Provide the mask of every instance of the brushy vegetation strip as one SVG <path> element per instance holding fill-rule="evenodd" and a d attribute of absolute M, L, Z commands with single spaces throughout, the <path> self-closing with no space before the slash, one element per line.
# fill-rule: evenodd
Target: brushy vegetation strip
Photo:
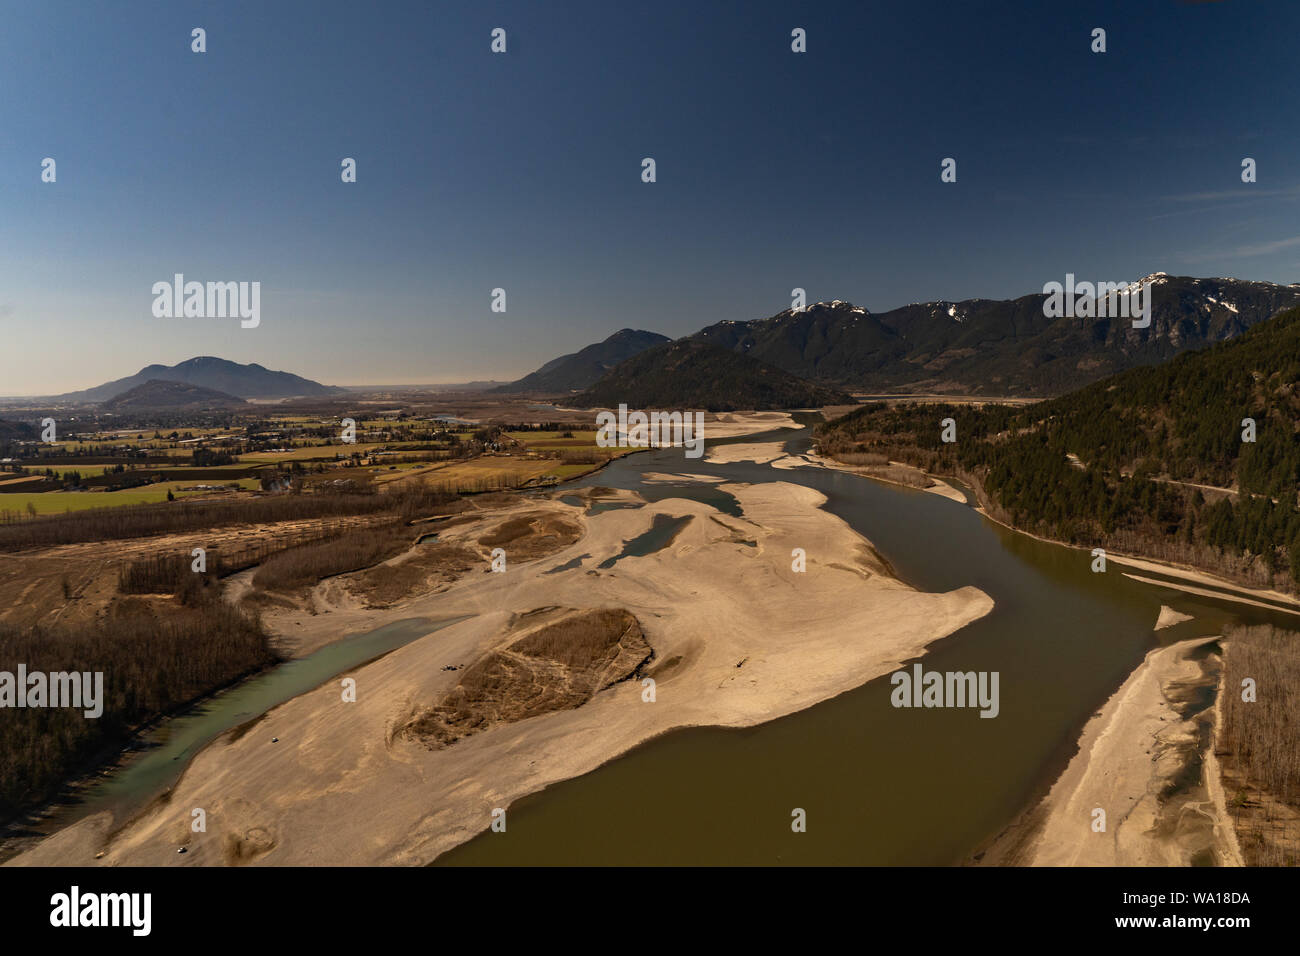
<path fill-rule="evenodd" d="M 103 715 L 88 720 L 80 709 L 50 707 L 6 709 L 0 724 L 0 821 L 53 796 L 63 780 L 125 743 L 133 729 L 277 660 L 257 620 L 215 599 L 198 608 L 179 609 L 160 618 L 151 608 L 119 608 L 93 627 L 15 629 L 0 624 L 0 671 L 17 672 L 19 664 L 25 664 L 28 672 L 103 672 Z"/>

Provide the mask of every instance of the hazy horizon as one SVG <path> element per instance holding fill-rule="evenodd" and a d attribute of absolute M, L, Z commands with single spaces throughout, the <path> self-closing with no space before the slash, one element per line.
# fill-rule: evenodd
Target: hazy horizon
<path fill-rule="evenodd" d="M 619 326 L 597 339 L 554 350 L 552 354 L 539 357 L 535 364 L 507 373 L 464 374 L 460 377 L 445 377 L 437 380 L 388 376 L 384 379 L 361 379 L 345 381 L 326 380 L 302 369 L 260 358 L 237 359 L 229 355 L 211 356 L 245 365 L 258 364 L 271 370 L 291 373 L 326 385 L 352 388 L 372 386 L 378 388 L 407 386 L 441 386 L 485 382 L 506 383 L 516 381 L 552 359 L 575 352 L 586 346 L 600 341 L 628 326 Z M 134 375 L 150 365 L 172 366 L 200 356 L 196 354 L 170 359 L 141 360 L 138 366 L 127 371 L 113 373 L 97 380 L 55 390 L 17 393 L 0 393 L 0 398 L 38 398 L 80 391 Z M 880 314 L 905 305 L 939 300 L 932 298 L 914 299 L 881 309 L 864 306 L 869 313 Z M 1281 285 L 1296 284 L 1240 275 L 1232 276 L 1203 276 L 1195 277 L 1271 282 Z M 808 302 L 840 300 L 858 306 L 863 304 L 857 300 L 841 296 L 809 297 Z M 746 321 L 768 317 L 790 307 L 788 303 L 762 315 L 739 318 L 734 321 Z M 1037 290 L 988 298 L 1013 299 L 1041 292 Z M 1131 282 L 1154 272 L 1168 271 L 1157 269 L 1137 273 L 1125 278 Z M 954 301 L 962 301 L 976 296 L 958 296 Z M 682 334 L 692 334 L 697 328 Z M 646 329 L 654 333 L 658 329 Z"/>

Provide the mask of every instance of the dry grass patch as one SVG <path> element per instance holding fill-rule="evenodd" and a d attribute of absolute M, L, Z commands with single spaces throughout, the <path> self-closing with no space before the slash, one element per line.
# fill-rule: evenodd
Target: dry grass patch
<path fill-rule="evenodd" d="M 477 567 L 487 567 L 484 558 L 475 550 L 453 543 L 433 543 L 421 545 L 417 553 L 406 560 L 372 568 L 354 577 L 349 583 L 349 590 L 371 608 L 389 607 L 415 594 L 427 592 L 450 585 Z"/>
<path fill-rule="evenodd" d="M 477 539 L 478 544 L 489 549 L 500 547 L 505 549 L 514 561 L 526 560 L 546 556 L 576 542 L 582 535 L 582 526 L 566 516 L 549 511 L 528 513 L 502 522 Z"/>
<path fill-rule="evenodd" d="M 431 747 L 438 748 L 501 723 L 515 722 L 547 713 L 580 707 L 603 689 L 634 676 L 654 654 L 636 618 L 624 609 L 555 610 L 544 624 L 532 627 L 508 645 L 483 657 L 468 668 L 454 689 L 438 704 L 413 719 L 405 730 Z M 515 623 L 535 622 L 535 613 Z"/>
<path fill-rule="evenodd" d="M 234 866 L 244 865 L 269 852 L 276 846 L 277 840 L 272 832 L 262 827 L 252 827 L 241 833 L 227 832 L 223 849 L 223 859 L 226 865 Z"/>

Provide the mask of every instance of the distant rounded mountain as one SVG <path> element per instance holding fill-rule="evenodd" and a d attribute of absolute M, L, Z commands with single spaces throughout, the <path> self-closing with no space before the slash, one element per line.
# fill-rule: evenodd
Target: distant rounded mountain
<path fill-rule="evenodd" d="M 496 393 L 545 392 L 563 392 L 584 389 L 594 384 L 616 365 L 654 346 L 671 341 L 668 337 L 654 332 L 624 328 L 601 342 L 588 346 L 577 352 L 554 359 L 518 381 L 491 390 Z"/>
<path fill-rule="evenodd" d="M 102 403 L 102 409 L 109 410 L 171 409 L 226 409 L 246 405 L 243 399 L 217 390 L 175 381 L 150 380 Z"/>
<path fill-rule="evenodd" d="M 656 345 L 619 364 L 592 387 L 564 401 L 575 407 L 617 407 L 620 403 L 636 408 L 720 411 L 802 408 L 855 403 L 853 398 L 838 389 L 805 381 L 785 371 L 741 354 L 689 338 Z"/>
<path fill-rule="evenodd" d="M 287 372 L 270 370 L 256 363 L 246 365 L 215 357 L 203 356 L 193 358 L 173 366 L 149 365 L 134 375 L 81 391 L 55 396 L 52 400 L 66 403 L 95 404 L 106 402 L 140 386 L 155 382 L 176 382 L 209 390 L 239 399 L 269 398 L 318 397 L 348 394 L 347 390 L 322 384 Z"/>

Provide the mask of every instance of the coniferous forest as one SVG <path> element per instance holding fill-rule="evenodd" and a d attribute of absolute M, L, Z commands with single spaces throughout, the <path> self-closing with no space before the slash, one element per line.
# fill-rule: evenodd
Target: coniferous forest
<path fill-rule="evenodd" d="M 1300 584 L 1300 434 L 1300 308 L 1288 310 L 1229 341 L 1153 366 L 1129 370 L 1052 400 L 1027 406 L 983 405 L 871 405 L 819 428 L 818 444 L 825 455 L 876 453 L 970 482 L 990 514 L 1021 529 L 1072 544 L 1101 547 L 1190 564 L 1254 585 L 1295 591 Z"/>

